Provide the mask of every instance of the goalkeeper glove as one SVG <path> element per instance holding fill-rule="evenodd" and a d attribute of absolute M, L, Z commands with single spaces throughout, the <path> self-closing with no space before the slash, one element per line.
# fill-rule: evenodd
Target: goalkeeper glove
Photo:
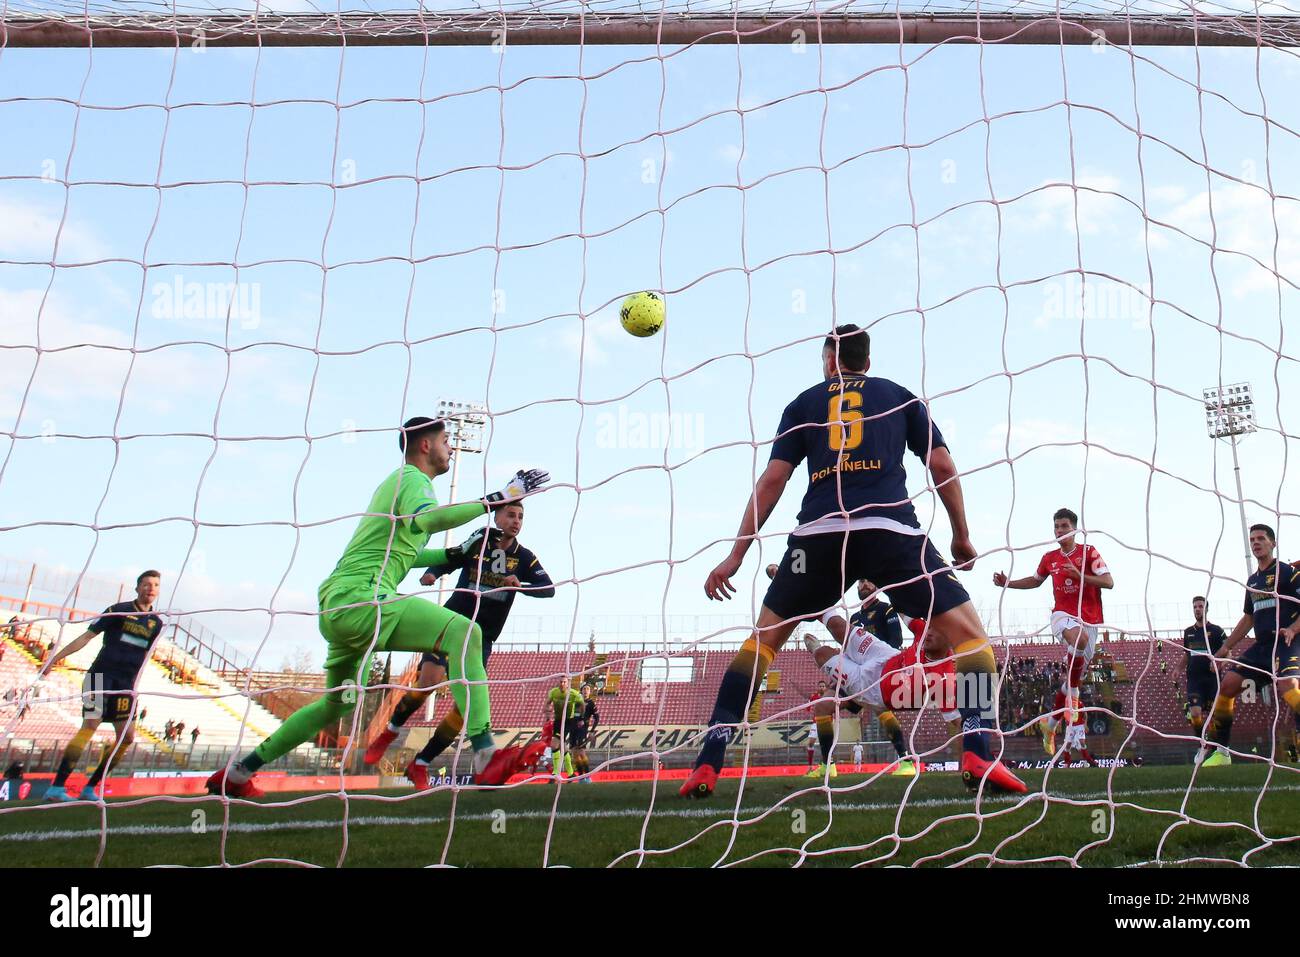
<path fill-rule="evenodd" d="M 536 491 L 548 483 L 550 479 L 549 473 L 539 469 L 519 470 L 503 489 L 499 492 L 490 493 L 482 500 L 490 508 L 496 508 L 518 500 Z"/>
<path fill-rule="evenodd" d="M 476 558 L 486 542 L 488 550 L 492 550 L 496 548 L 502 536 L 500 529 L 485 526 L 476 530 L 469 538 L 459 545 L 450 547 L 446 549 L 447 560 L 452 564 L 459 565 L 466 561 Z"/>

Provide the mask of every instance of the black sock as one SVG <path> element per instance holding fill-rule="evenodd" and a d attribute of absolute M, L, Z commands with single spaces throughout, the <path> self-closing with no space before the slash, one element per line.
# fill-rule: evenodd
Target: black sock
<path fill-rule="evenodd" d="M 829 716 L 818 716 L 814 719 L 817 730 L 822 762 L 824 764 L 829 764 L 834 741 L 834 719 Z"/>
<path fill-rule="evenodd" d="M 389 720 L 389 726 L 402 727 L 417 712 L 427 699 L 427 694 L 416 692 L 406 692 L 395 708 Z"/>
<path fill-rule="evenodd" d="M 707 764 L 720 771 L 725 758 L 725 750 L 735 732 L 734 727 L 747 712 L 775 653 L 759 644 L 751 637 L 742 646 L 724 673 L 706 734 L 695 767 Z"/>
<path fill-rule="evenodd" d="M 73 762 L 65 755 L 58 766 L 55 777 L 52 783 L 51 787 L 63 787 L 73 770 Z"/>

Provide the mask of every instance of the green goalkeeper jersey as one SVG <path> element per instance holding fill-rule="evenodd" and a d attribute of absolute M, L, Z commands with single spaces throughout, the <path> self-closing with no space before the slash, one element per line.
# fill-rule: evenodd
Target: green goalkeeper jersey
<path fill-rule="evenodd" d="M 424 550 L 433 532 L 420 530 L 414 517 L 425 510 L 438 508 L 431 479 L 414 465 L 407 464 L 387 477 L 376 490 L 341 557 L 325 584 L 354 586 L 369 591 L 378 583 L 377 595 L 393 595 L 412 567 L 431 564 L 435 554 Z M 482 506 L 474 507 L 481 514 Z"/>
<path fill-rule="evenodd" d="M 554 715 L 554 719 L 557 723 L 563 718 L 566 722 L 571 721 L 583 706 L 584 700 L 580 692 L 571 688 L 566 691 L 560 687 L 555 687 L 549 691 L 548 699 Z M 564 714 L 560 713 L 563 708 Z"/>

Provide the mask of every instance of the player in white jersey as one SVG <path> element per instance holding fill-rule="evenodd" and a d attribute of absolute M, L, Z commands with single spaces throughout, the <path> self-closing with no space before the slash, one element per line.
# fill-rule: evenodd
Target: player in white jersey
<path fill-rule="evenodd" d="M 829 760 L 834 736 L 834 715 L 839 706 L 855 711 L 865 707 L 878 714 L 885 711 L 921 708 L 931 701 L 931 690 L 937 690 L 937 704 L 947 722 L 958 722 L 960 717 L 955 704 L 955 679 L 952 659 L 933 661 L 942 651 L 944 638 L 932 627 L 919 626 L 924 638 L 900 652 L 859 625 L 852 624 L 834 609 L 823 616 L 822 621 L 841 647 L 839 651 L 823 645 L 810 635 L 804 635 L 805 646 L 832 683 L 833 694 L 813 704 L 823 752 L 823 765 L 809 773 L 808 777 L 837 776 L 835 765 Z M 922 673 L 916 674 L 918 663 Z"/>

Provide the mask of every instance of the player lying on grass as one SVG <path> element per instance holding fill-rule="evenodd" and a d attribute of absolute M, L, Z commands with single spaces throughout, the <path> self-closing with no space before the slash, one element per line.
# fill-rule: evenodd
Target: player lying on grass
<path fill-rule="evenodd" d="M 896 650 L 902 650 L 904 617 L 889 603 L 881 597 L 883 593 L 870 580 L 858 581 L 857 592 L 861 605 L 849 620 L 849 630 L 860 629 Z M 809 771 L 807 777 L 821 777 L 828 765 L 831 776 L 838 774 L 830 758 L 834 734 L 835 706 L 829 701 L 814 707 L 814 731 L 821 751 L 822 765 Z M 889 737 L 898 757 L 898 762 L 891 774 L 895 776 L 914 776 L 916 772 L 915 764 L 910 760 L 901 724 L 895 714 L 888 707 L 876 711 L 881 728 Z M 924 621 L 914 618 L 905 620 L 915 642 L 919 640 L 924 629 Z M 861 705 L 852 702 L 845 710 L 857 715 L 862 709 Z M 774 578 L 778 565 L 772 564 L 767 567 L 768 579 Z"/>
<path fill-rule="evenodd" d="M 135 724 L 134 689 L 138 678 L 162 629 L 162 620 L 151 612 L 160 590 L 160 573 L 150 569 L 137 577 L 136 597 L 133 601 L 112 605 L 80 635 L 52 656 L 45 669 L 47 674 L 61 661 L 77 652 L 97 636 L 102 636 L 103 646 L 86 673 L 83 685 L 83 724 L 68 743 L 51 786 L 46 791 L 46 799 L 66 801 L 78 800 L 67 794 L 66 783 L 100 724 L 107 720 L 113 724 L 116 736 L 113 746 L 93 772 L 79 799 L 94 800 L 96 786 L 132 745 Z"/>
<path fill-rule="evenodd" d="M 443 607 L 477 623 L 482 633 L 482 657 L 485 670 L 495 641 L 502 633 L 517 593 L 545 599 L 555 596 L 555 587 L 535 555 L 517 539 L 524 520 L 524 503 L 516 502 L 495 509 L 494 527 L 483 530 L 483 535 L 448 557 L 448 563 L 429 567 L 419 581 L 426 586 L 434 584 L 438 577 L 459 569 L 460 575 L 453 593 Z M 422 655 L 417 687 L 407 692 L 395 709 L 386 728 L 371 741 L 364 755 L 366 764 L 377 765 L 406 722 L 419 710 L 434 688 L 447 680 L 447 657 L 444 651 Z M 432 762 L 456 741 L 464 725 L 464 717 L 457 705 L 452 707 L 417 756 L 406 766 L 405 773 L 420 791 L 429 788 L 428 769 Z"/>
<path fill-rule="evenodd" d="M 206 781 L 209 792 L 249 798 L 261 794 L 252 777 L 261 767 L 308 741 L 355 709 L 360 688 L 367 686 L 369 667 L 375 651 L 442 652 L 447 656 L 452 695 L 463 716 L 474 756 L 476 784 L 503 784 L 518 766 L 519 748 L 497 750 L 493 741 L 480 626 L 458 613 L 415 596 L 400 597 L 396 591 L 412 567 L 455 564 L 461 559 L 455 551 L 426 548 L 431 534 L 471 522 L 491 509 L 519 499 L 547 484 L 550 475 L 540 470 L 519 471 L 505 488 L 478 501 L 438 507 L 431 479 L 448 471 L 451 452 L 444 421 L 417 416 L 404 423 L 398 441 L 406 463 L 380 483 L 333 573 L 320 585 L 318 627 L 327 644 L 325 695 L 291 715 L 279 729 L 239 761 L 216 772 Z"/>
<path fill-rule="evenodd" d="M 944 656 L 945 641 L 933 627 L 927 629 L 920 619 L 911 620 L 916 640 L 905 650 L 899 651 L 832 609 L 821 619 L 840 647 L 839 652 L 805 633 L 803 642 L 829 680 L 832 693 L 814 703 L 814 713 L 824 763 L 807 777 L 838 776 L 829 758 L 834 735 L 834 717 L 838 706 L 857 714 L 865 708 L 879 715 L 888 713 L 898 725 L 894 710 L 916 710 L 928 705 L 937 707 L 955 731 L 961 717 L 956 708 L 955 672 L 952 659 Z M 906 764 L 900 776 L 914 776 L 917 770 L 904 749 L 894 775 Z"/>
<path fill-rule="evenodd" d="M 883 378 L 869 377 L 869 336 L 855 325 L 843 325 L 826 338 L 821 354 L 822 379 L 799 395 L 785 408 L 767 465 L 748 500 L 729 556 L 709 574 L 704 591 L 711 600 L 729 599 L 736 591 L 731 581 L 800 462 L 808 461 L 808 484 L 798 521 L 765 597 L 754 630 L 724 674 L 696 767 L 679 791 L 683 796 L 704 797 L 712 793 L 730 740 L 762 683 L 769 665 L 799 621 L 820 616 L 838 603 L 851 585 L 864 578 L 888 584 L 894 606 L 911 617 L 927 619 L 943 642 L 943 656 L 954 656 L 963 726 L 962 778 L 973 788 L 985 781 L 993 788 L 1022 793 L 1026 786 L 1000 763 L 1001 740 L 995 705 L 996 662 L 986 634 L 966 591 L 920 526 L 906 486 L 904 455 L 909 448 L 925 465 L 951 524 L 954 562 L 969 568 L 978 555 L 969 537 L 961 486 L 956 466 L 924 403 L 902 386 Z"/>
<path fill-rule="evenodd" d="M 1256 523 L 1250 527 L 1249 544 L 1258 568 L 1248 579 L 1243 615 L 1222 645 L 1221 652 L 1226 658 L 1253 628 L 1255 639 L 1225 672 L 1219 685 L 1206 735 L 1207 746 L 1199 752 L 1196 760 L 1205 767 L 1232 764 L 1228 750 L 1237 699 L 1249 681 L 1257 693 L 1275 682 L 1277 695 L 1294 712 L 1300 715 L 1300 643 L 1294 640 L 1300 628 L 1300 571 L 1275 558 L 1276 534 L 1270 526 Z"/>
<path fill-rule="evenodd" d="M 1035 589 L 1050 577 L 1053 583 L 1054 605 L 1050 623 L 1053 635 L 1066 649 L 1066 680 L 1056 694 L 1052 712 L 1040 721 L 1044 749 L 1050 754 L 1056 753 L 1055 734 L 1062 720 L 1072 721 L 1077 710 L 1082 676 L 1096 651 L 1098 626 L 1103 620 L 1101 590 L 1114 588 L 1113 577 L 1096 549 L 1090 545 L 1079 546 L 1076 541 L 1078 515 L 1066 508 L 1061 508 L 1053 516 L 1053 531 L 1059 547 L 1042 555 L 1035 574 L 1011 581 L 1000 571 L 994 574 L 993 583 L 999 587 L 1017 589 Z"/>

